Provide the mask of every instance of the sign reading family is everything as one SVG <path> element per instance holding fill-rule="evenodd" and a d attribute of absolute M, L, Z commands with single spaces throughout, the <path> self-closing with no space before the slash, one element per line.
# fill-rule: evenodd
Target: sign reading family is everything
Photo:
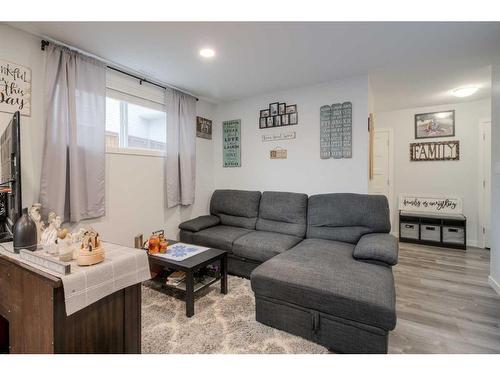
<path fill-rule="evenodd" d="M 240 134 L 241 120 L 230 120 L 223 122 L 223 167 L 241 167 L 241 141 Z"/>
<path fill-rule="evenodd" d="M 452 197 L 439 197 L 431 196 L 409 195 L 403 195 L 405 194 L 399 196 L 399 209 L 405 211 L 430 212 L 448 214 L 462 214 L 462 202 L 460 198 Z"/>
<path fill-rule="evenodd" d="M 23 66 L 0 59 L 0 111 L 3 112 L 13 113 L 19 111 L 21 115 L 30 116 L 31 114 L 31 69 Z"/>

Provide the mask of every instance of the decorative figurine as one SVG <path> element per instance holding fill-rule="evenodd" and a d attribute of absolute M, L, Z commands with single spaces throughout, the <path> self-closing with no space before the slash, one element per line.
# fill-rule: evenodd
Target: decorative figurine
<path fill-rule="evenodd" d="M 77 264 L 80 266 L 87 266 L 96 264 L 101 262 L 105 259 L 104 252 L 101 246 L 99 235 L 94 229 L 90 228 L 85 233 L 81 245 L 77 259 Z"/>
<path fill-rule="evenodd" d="M 41 245 L 41 241 L 42 233 L 43 232 L 45 228 L 45 224 L 42 219 L 41 210 L 41 204 L 39 203 L 35 203 L 31 206 L 29 214 L 35 223 L 37 228 L 37 245 Z"/>
<path fill-rule="evenodd" d="M 66 228 L 58 231 L 58 236 L 57 243 L 59 259 L 61 261 L 70 262 L 73 258 L 73 248 L 72 237 Z"/>
<path fill-rule="evenodd" d="M 41 245 L 50 245 L 55 243 L 57 238 L 57 234 L 60 228 L 61 224 L 61 218 L 51 211 L 48 216 L 48 226 L 44 230 L 41 236 Z"/>

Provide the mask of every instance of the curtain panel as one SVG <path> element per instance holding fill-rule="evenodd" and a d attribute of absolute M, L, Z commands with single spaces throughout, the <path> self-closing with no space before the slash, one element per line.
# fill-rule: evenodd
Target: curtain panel
<path fill-rule="evenodd" d="M 68 222 L 78 222 L 84 219 L 96 218 L 105 215 L 105 118 L 106 96 L 106 66 L 102 63 L 65 48 L 51 44 L 46 47 L 45 108 L 45 138 L 40 189 L 40 200 L 45 211 L 54 211 Z"/>
<path fill-rule="evenodd" d="M 166 129 L 167 134 L 166 151 L 166 168 L 165 173 L 166 183 L 167 207 L 170 208 L 179 205 L 190 205 L 194 203 L 195 195 L 196 151 L 196 99 L 191 96 L 172 89 L 167 89 L 165 97 L 166 103 L 167 124 Z"/>

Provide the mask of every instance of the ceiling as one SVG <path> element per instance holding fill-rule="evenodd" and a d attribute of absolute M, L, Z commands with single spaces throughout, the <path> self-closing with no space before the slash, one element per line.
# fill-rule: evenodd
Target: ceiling
<path fill-rule="evenodd" d="M 222 102 L 369 73 L 377 111 L 448 103 L 490 97 L 490 64 L 500 56 L 500 23 L 424 23 L 420 22 L 338 23 L 274 22 L 270 23 L 144 22 L 13 22 L 12 26 L 40 35 L 47 36 L 79 48 L 195 94 L 213 102 Z M 472 97 L 459 100 L 448 92 L 460 85 L 478 84 L 482 88 Z M 199 48 L 212 46 L 218 55 L 210 61 L 198 56 Z"/>

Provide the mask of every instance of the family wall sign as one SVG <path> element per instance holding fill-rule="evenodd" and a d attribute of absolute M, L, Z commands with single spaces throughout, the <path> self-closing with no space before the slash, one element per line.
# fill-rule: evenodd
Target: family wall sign
<path fill-rule="evenodd" d="M 0 111 L 3 112 L 13 113 L 18 111 L 25 116 L 31 116 L 31 69 L 27 67 L 4 60 L 0 58 Z"/>

